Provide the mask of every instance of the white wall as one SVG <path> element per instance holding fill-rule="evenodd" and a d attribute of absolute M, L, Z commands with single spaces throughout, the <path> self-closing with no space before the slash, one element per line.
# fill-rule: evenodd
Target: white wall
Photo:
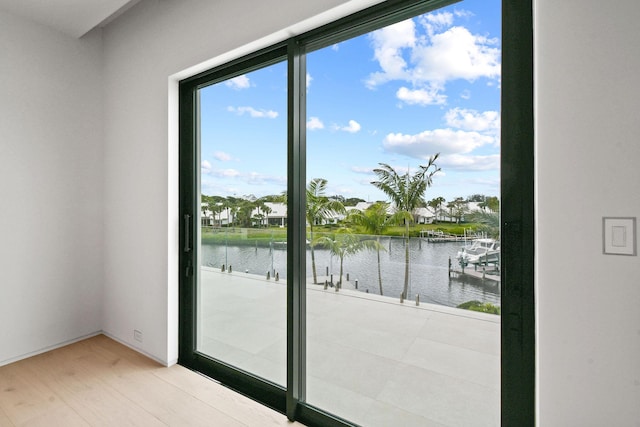
<path fill-rule="evenodd" d="M 539 421 L 541 426 L 640 426 L 640 258 L 602 255 L 602 216 L 640 216 L 640 87 L 637 82 L 640 72 L 640 3 L 633 0 L 621 0 L 609 5 L 593 0 L 537 0 L 535 18 L 537 179 L 537 276 L 539 372 Z"/>
<path fill-rule="evenodd" d="M 75 40 L 56 32 L 0 12 L 0 365 L 50 347 L 99 331 L 102 323 L 103 252 L 102 248 L 103 216 L 102 193 L 102 82 L 101 41 L 98 33 L 81 40 Z"/>

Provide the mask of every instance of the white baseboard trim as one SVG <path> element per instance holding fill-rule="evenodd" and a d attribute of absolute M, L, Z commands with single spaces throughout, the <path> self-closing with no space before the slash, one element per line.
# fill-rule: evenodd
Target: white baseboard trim
<path fill-rule="evenodd" d="M 72 339 L 68 340 L 17 356 L 0 361 L 0 367 L 6 365 L 44 353 L 87 339 L 94 337 L 101 334 L 153 360 L 166 367 L 174 366 L 177 362 L 177 359 L 169 361 L 162 360 L 133 345 L 118 338 L 109 333 L 101 330 Z"/>
<path fill-rule="evenodd" d="M 101 331 L 102 334 L 111 339 L 153 360 L 166 367 L 169 367 L 177 363 L 177 360 L 167 362 L 167 361 L 160 359 L 138 347 L 132 344 L 122 340 L 119 338 L 105 331 Z"/>
<path fill-rule="evenodd" d="M 0 366 L 6 365 L 44 353 L 84 340 L 99 335 L 103 333 L 103 331 L 97 331 L 69 340 L 68 340 L 55 344 L 30 352 L 24 354 L 0 361 Z"/>

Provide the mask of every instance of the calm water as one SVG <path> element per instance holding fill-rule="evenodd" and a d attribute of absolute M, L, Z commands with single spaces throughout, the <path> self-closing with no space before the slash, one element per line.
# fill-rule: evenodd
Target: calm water
<path fill-rule="evenodd" d="M 462 279 L 449 279 L 448 274 L 448 261 L 450 256 L 454 264 L 456 254 L 462 245 L 462 242 L 442 243 L 427 243 L 416 238 L 410 240 L 410 298 L 415 300 L 415 295 L 419 293 L 421 302 L 428 302 L 448 306 L 455 306 L 466 301 L 475 300 L 500 305 L 499 285 L 492 281 L 483 281 L 472 278 Z M 276 244 L 272 247 L 238 246 L 210 244 L 202 244 L 202 265 L 219 268 L 223 265 L 231 265 L 235 271 L 247 271 L 254 274 L 266 275 L 267 271 L 277 271 L 281 279 L 286 279 L 286 249 L 283 244 Z M 399 297 L 404 283 L 405 253 L 403 239 L 384 237 L 380 242 L 386 249 L 380 253 L 384 296 Z M 376 252 L 364 250 L 344 259 L 344 281 L 348 272 L 351 285 L 358 281 L 358 291 L 379 294 Z M 324 283 L 327 273 L 333 274 L 334 283 L 339 280 L 339 258 L 332 256 L 328 250 L 315 248 L 315 253 L 318 282 Z M 307 250 L 307 277 L 312 281 L 311 259 L 310 250 Z"/>

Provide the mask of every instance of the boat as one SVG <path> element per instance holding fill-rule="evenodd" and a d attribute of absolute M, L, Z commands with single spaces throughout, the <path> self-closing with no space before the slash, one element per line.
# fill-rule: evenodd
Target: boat
<path fill-rule="evenodd" d="M 475 265 L 485 265 L 492 264 L 497 265 L 500 261 L 500 244 L 499 240 L 488 238 L 478 238 L 473 241 L 471 245 L 463 247 L 457 254 L 457 258 L 461 266 L 466 266 L 470 264 Z"/>

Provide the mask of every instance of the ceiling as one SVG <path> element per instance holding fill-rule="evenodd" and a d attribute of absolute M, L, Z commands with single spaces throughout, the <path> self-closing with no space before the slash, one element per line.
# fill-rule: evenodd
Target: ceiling
<path fill-rule="evenodd" d="M 140 0 L 0 0 L 0 11 L 4 11 L 55 29 L 78 39 L 95 27 L 106 24 Z"/>

